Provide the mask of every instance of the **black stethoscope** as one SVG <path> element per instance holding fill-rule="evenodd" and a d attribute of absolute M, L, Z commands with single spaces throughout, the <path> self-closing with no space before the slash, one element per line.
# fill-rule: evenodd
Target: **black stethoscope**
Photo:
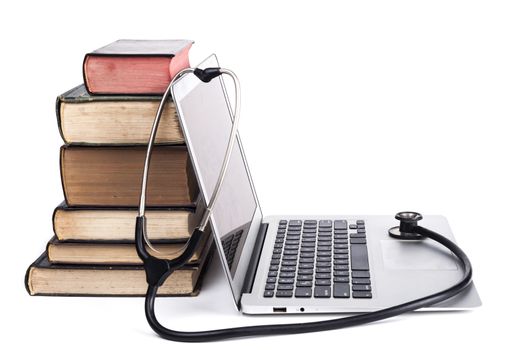
<path fill-rule="evenodd" d="M 136 219 L 135 238 L 136 250 L 144 265 L 148 285 L 145 302 L 145 312 L 148 323 L 155 332 L 165 339 L 184 342 L 207 342 L 241 337 L 309 333 L 356 326 L 381 320 L 442 302 L 458 294 L 468 287 L 472 280 L 472 267 L 468 256 L 453 242 L 440 234 L 418 225 L 423 216 L 415 212 L 400 212 L 395 217 L 401 224 L 389 230 L 389 235 L 394 238 L 405 240 L 411 240 L 429 238 L 449 249 L 458 259 L 463 270 L 463 278 L 448 288 L 436 293 L 398 305 L 376 311 L 324 321 L 286 324 L 262 325 L 192 332 L 185 332 L 168 329 L 159 323 L 155 314 L 155 300 L 158 289 L 172 272 L 182 267 L 192 256 L 203 234 L 222 184 L 237 132 L 240 110 L 240 86 L 236 75 L 228 69 L 217 68 L 195 69 L 189 68 L 183 70 L 173 78 L 163 95 L 154 120 L 147 149 L 143 175 L 139 211 Z M 168 99 L 171 86 L 180 78 L 187 74 L 193 74 L 202 81 L 206 83 L 225 73 L 233 79 L 235 87 L 235 106 L 232 127 L 226 152 L 218 180 L 200 223 L 194 231 L 184 247 L 178 253 L 178 257 L 171 259 L 160 259 L 149 253 L 147 247 L 156 251 L 147 238 L 145 209 L 146 197 L 146 190 L 151 153 L 163 108 Z"/>

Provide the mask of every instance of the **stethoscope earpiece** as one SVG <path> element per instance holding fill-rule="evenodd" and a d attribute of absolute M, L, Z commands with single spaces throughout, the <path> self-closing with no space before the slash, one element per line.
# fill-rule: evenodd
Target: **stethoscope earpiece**
<path fill-rule="evenodd" d="M 400 225 L 390 228 L 388 232 L 390 237 L 398 239 L 409 240 L 420 240 L 425 238 L 425 237 L 417 233 L 418 222 L 424 217 L 420 213 L 409 211 L 403 211 L 405 212 L 400 212 L 395 215 L 395 219 L 400 220 Z"/>

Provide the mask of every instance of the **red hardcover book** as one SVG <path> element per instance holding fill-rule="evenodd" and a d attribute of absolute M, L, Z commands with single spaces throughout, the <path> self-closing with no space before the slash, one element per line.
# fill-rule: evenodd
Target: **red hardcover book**
<path fill-rule="evenodd" d="M 151 95 L 162 94 L 171 80 L 180 70 L 189 67 L 189 59 L 188 54 L 193 42 L 186 40 L 119 40 L 85 55 L 83 67 L 83 73 L 85 85 L 90 94 L 122 94 Z"/>

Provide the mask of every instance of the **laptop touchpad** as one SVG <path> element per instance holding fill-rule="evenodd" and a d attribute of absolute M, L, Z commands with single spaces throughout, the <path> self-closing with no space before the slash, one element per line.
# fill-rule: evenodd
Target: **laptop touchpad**
<path fill-rule="evenodd" d="M 385 269 L 394 270 L 457 270 L 458 268 L 452 254 L 448 250 L 444 249 L 435 242 L 429 240 L 415 241 L 405 241 L 392 239 L 390 240 L 381 240 L 382 256 Z"/>

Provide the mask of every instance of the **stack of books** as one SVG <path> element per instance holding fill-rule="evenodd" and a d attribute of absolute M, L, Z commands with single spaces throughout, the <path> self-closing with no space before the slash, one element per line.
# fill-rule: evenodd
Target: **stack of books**
<path fill-rule="evenodd" d="M 193 42 L 182 40 L 120 40 L 86 55 L 83 65 L 84 83 L 59 96 L 56 102 L 56 111 L 60 133 L 65 143 L 60 150 L 60 166 L 64 200 L 55 210 L 53 216 L 54 237 L 49 241 L 46 251 L 27 269 L 26 287 L 30 295 L 116 295 L 137 296 L 145 294 L 147 286 L 143 268 L 134 246 L 134 234 L 146 148 L 153 120 L 163 92 L 174 75 L 189 65 L 188 52 Z M 169 102 L 164 109 L 152 155 L 147 194 L 147 228 L 148 236 L 165 258 L 173 257 L 173 252 L 182 247 L 198 221 L 194 214 L 198 190 L 173 103 Z M 197 295 L 204 269 L 211 256 L 212 239 L 208 236 L 200 245 L 187 265 L 170 276 L 159 291 L 159 295 Z"/>

